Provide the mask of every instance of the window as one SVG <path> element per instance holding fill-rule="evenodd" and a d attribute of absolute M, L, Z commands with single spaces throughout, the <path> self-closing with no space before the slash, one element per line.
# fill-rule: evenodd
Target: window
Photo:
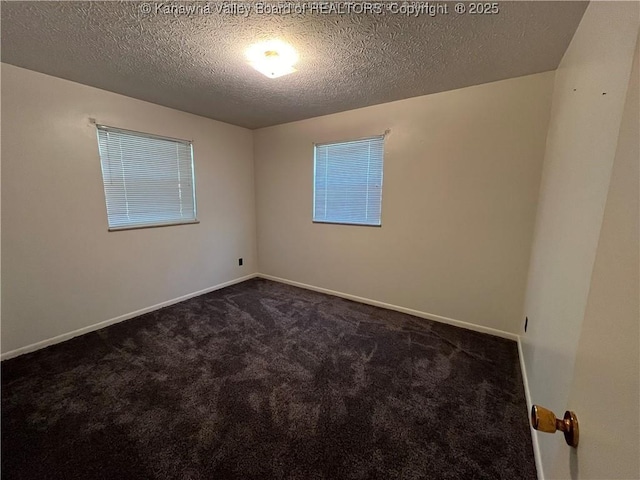
<path fill-rule="evenodd" d="M 384 143 L 384 135 L 347 142 L 315 145 L 314 166 L 314 205 L 313 222 L 381 226 L 381 211 Z"/>
<path fill-rule="evenodd" d="M 113 230 L 192 223 L 197 223 L 192 148 L 191 142 L 162 137 L 98 125 L 97 132 L 107 210 L 109 230 Z"/>

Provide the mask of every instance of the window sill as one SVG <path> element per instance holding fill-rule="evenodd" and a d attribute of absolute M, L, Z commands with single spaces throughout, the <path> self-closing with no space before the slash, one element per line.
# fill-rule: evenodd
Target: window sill
<path fill-rule="evenodd" d="M 112 227 L 108 228 L 109 233 L 110 232 L 122 231 L 127 230 L 134 230 L 141 229 L 156 228 L 181 225 L 199 224 L 201 221 L 197 220 L 184 221 L 153 224 L 131 225 L 116 227 Z"/>
<path fill-rule="evenodd" d="M 324 221 L 312 220 L 312 223 L 317 224 L 329 224 L 336 225 L 357 226 L 368 227 L 381 228 L 382 224 L 370 224 L 354 223 L 340 222 Z"/>

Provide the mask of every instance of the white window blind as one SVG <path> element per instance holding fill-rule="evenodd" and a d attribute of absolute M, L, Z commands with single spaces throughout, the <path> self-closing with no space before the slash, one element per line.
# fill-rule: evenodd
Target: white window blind
<path fill-rule="evenodd" d="M 97 132 L 107 209 L 109 230 L 169 225 L 196 222 L 196 211 L 192 147 L 191 142 L 156 136 L 98 125 Z"/>
<path fill-rule="evenodd" d="M 314 204 L 313 221 L 317 222 L 381 226 L 381 209 L 383 170 L 384 135 L 370 138 L 340 143 L 320 144 L 315 145 L 314 176 Z"/>

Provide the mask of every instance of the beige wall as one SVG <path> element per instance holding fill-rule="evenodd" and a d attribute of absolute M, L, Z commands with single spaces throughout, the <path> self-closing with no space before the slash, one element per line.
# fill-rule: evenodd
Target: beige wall
<path fill-rule="evenodd" d="M 380 105 L 254 131 L 254 143 L 260 272 L 266 274 L 509 332 L 519 331 L 526 278 L 554 74 L 550 72 Z M 313 143 L 346 140 L 383 133 L 390 129 L 385 145 L 382 228 L 312 223 Z"/>
<path fill-rule="evenodd" d="M 615 296 L 607 302 L 610 312 L 604 317 L 590 318 L 598 310 L 586 311 L 590 289 L 594 289 L 592 302 L 602 301 L 602 282 L 612 282 L 618 274 L 629 275 L 629 271 L 618 271 L 616 264 L 593 271 L 599 239 L 611 242 L 621 224 L 616 218 L 619 200 L 612 200 L 611 224 L 601 233 L 605 209 L 638 30 L 638 2 L 591 2 L 556 74 L 551 115 L 524 313 L 529 317 L 529 331 L 522 336 L 524 357 L 532 401 L 562 414 L 566 409 L 575 410 L 582 422 L 581 446 L 577 452 L 581 459 L 592 453 L 591 465 L 599 463 L 602 469 L 582 473 L 580 478 L 597 478 L 596 471 L 609 472 L 599 478 L 614 478 L 610 450 L 603 445 L 618 435 L 623 442 L 622 431 L 608 425 L 609 419 L 603 417 L 597 427 L 581 415 L 583 403 L 569 394 L 573 380 L 584 383 L 579 374 L 588 363 L 576 365 L 576 355 L 598 336 L 609 337 L 612 343 L 592 346 L 598 350 L 590 355 L 613 354 L 610 365 L 619 362 L 619 352 L 627 357 L 627 362 L 638 362 L 637 351 L 624 342 L 619 346 L 615 343 L 620 335 L 629 335 L 637 339 L 637 317 L 630 319 L 631 310 L 624 311 L 623 318 L 615 318 Z M 566 478 L 571 470 L 570 452 L 561 435 L 537 434 L 544 474 L 548 478 Z M 612 389 L 611 378 L 628 379 L 633 370 L 608 374 L 599 368 L 591 378 L 588 394 L 611 397 L 611 404 L 629 409 L 627 386 Z M 611 246 L 603 246 L 600 262 L 607 262 Z M 616 185 L 622 195 L 633 198 L 629 187 Z M 622 165 L 616 168 L 631 175 L 633 167 Z M 624 261 L 636 261 L 632 268 L 638 269 L 637 256 L 632 255 Z M 622 146 L 624 156 L 631 154 L 633 148 Z M 605 331 L 621 328 L 612 338 Z M 624 281 L 615 279 L 615 284 L 623 288 Z M 557 458 L 563 458 L 563 465 L 554 464 Z M 631 227 L 619 229 L 620 236 Z M 578 343 L 582 332 L 585 344 Z M 627 248 L 627 239 L 619 245 Z M 636 328 L 628 329 L 635 320 Z"/>
<path fill-rule="evenodd" d="M 260 272 L 513 333 L 520 330 L 529 255 L 532 251 L 524 312 L 531 319 L 528 333 L 522 332 L 525 367 L 533 401 L 561 413 L 571 407 L 581 418 L 581 449 L 570 450 L 559 435 L 537 435 L 547 478 L 638 478 L 638 407 L 638 67 L 627 91 L 632 55 L 638 32 L 638 3 L 591 3 L 558 71 L 441 93 L 259 130 L 254 132 L 3 64 L 2 69 L 2 352 L 9 351 L 257 272 L 256 233 L 260 250 Z M 199 225 L 108 233 L 95 132 L 90 116 L 105 124 L 194 140 Z M 382 228 L 311 224 L 313 142 L 338 141 L 381 133 L 391 128 L 386 144 Z M 245 267 L 237 267 L 237 257 L 245 258 Z M 541 197 L 533 230 L 538 191 Z"/>
<path fill-rule="evenodd" d="M 15 67 L 2 64 L 2 352 L 9 351 L 229 281 L 256 272 L 255 219 L 252 131 Z M 107 125 L 193 140 L 199 224 L 117 232 L 108 232 L 105 205 L 95 127 L 89 123 L 90 116 Z M 245 267 L 238 267 L 238 257 L 244 257 Z"/>
<path fill-rule="evenodd" d="M 640 126 L 639 63 L 640 37 L 626 101 L 609 190 L 577 354 L 573 382 L 569 397 L 569 405 L 578 413 L 582 428 L 582 437 L 579 449 L 570 452 L 566 448 L 557 451 L 555 464 L 548 478 L 615 479 L 640 479 L 640 317 L 639 294 L 640 290 L 639 249 L 640 212 L 639 206 L 640 154 L 639 138 Z"/>

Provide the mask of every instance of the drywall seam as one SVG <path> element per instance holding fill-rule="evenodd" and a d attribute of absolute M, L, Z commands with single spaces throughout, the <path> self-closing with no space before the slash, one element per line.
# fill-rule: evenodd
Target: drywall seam
<path fill-rule="evenodd" d="M 519 339 L 518 335 L 508 332 L 478 325 L 446 317 L 399 306 L 378 301 L 341 292 L 323 288 L 269 275 L 258 273 L 258 277 L 286 284 L 339 297 L 358 302 L 404 313 L 418 317 L 435 321 L 470 330 L 516 341 Z"/>
<path fill-rule="evenodd" d="M 124 321 L 186 300 L 248 280 L 257 276 L 255 273 L 224 282 L 202 290 L 191 293 L 132 312 L 88 326 L 47 339 L 16 349 L 0 354 L 0 360 L 4 360 L 12 358 L 44 348 L 70 339 L 75 337 L 101 329 L 110 325 Z"/>

